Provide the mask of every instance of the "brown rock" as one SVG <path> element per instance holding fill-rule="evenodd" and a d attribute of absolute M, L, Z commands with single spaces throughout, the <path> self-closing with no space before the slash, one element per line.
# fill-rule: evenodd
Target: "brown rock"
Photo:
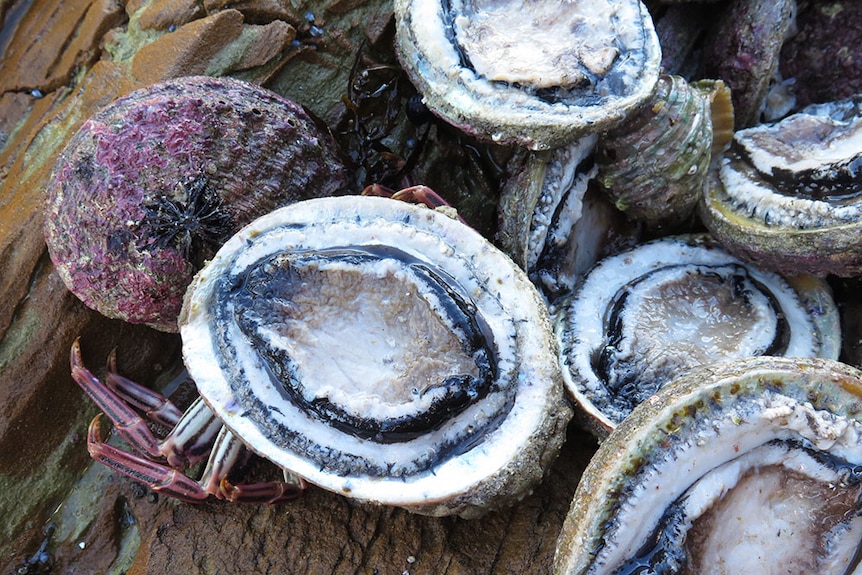
<path fill-rule="evenodd" d="M 36 89 L 46 93 L 70 82 L 74 73 L 79 69 L 91 66 L 100 57 L 100 42 L 106 31 L 121 24 L 125 17 L 120 5 L 113 0 L 70 0 L 49 5 L 46 1 L 41 8 L 31 7 L 16 27 L 3 56 L 3 73 L 0 77 L 0 94 L 10 91 L 28 91 Z"/>
<path fill-rule="evenodd" d="M 246 25 L 243 34 L 245 41 L 242 47 L 233 51 L 236 55 L 231 65 L 232 69 L 238 71 L 246 70 L 265 65 L 276 58 L 296 37 L 296 30 L 289 23 L 279 20 L 266 25 Z"/>
<path fill-rule="evenodd" d="M 165 509 L 144 541 L 128 575 L 152 575 L 179 571 L 186 574 L 235 573 L 254 575 L 276 572 L 327 575 L 361 573 L 408 573 L 412 575 L 550 573 L 555 543 L 577 481 L 588 459 L 593 440 L 573 430 L 557 464 L 536 492 L 511 509 L 495 512 L 473 520 L 419 516 L 400 509 L 361 504 L 312 487 L 298 500 L 274 505 L 254 506 L 211 503 L 199 506 L 182 505 Z"/>
<path fill-rule="evenodd" d="M 192 0 L 130 0 L 126 5 L 126 12 L 130 15 L 135 15 L 136 21 L 141 30 L 167 31 L 173 27 L 179 27 L 203 16 L 204 12 L 199 2 Z"/>
<path fill-rule="evenodd" d="M 134 56 L 131 72 L 134 78 L 144 84 L 151 84 L 163 79 L 185 76 L 205 74 L 211 59 L 221 50 L 237 38 L 242 31 L 243 17 L 240 12 L 233 10 L 227 10 L 189 23 L 141 48 Z"/>
<path fill-rule="evenodd" d="M 239 11 L 228 9 L 189 23 L 162 36 L 138 50 L 133 59 L 132 75 L 144 84 L 154 83 L 163 79 L 194 75 L 206 75 L 219 76 L 263 66 L 276 59 L 295 37 L 296 30 L 284 21 L 277 20 L 265 25 L 245 25 L 243 15 Z"/>
<path fill-rule="evenodd" d="M 203 4 L 207 12 L 211 13 L 229 8 L 240 11 L 250 23 L 264 23 L 276 20 L 283 20 L 296 27 L 305 19 L 300 4 L 278 0 L 204 0 Z"/>

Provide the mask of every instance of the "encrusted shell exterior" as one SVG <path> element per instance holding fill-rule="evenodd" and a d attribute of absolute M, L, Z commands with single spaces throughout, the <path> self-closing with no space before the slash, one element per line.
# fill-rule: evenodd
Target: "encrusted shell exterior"
<path fill-rule="evenodd" d="M 199 222 L 181 220 L 185 217 L 211 218 L 214 247 L 257 216 L 302 198 L 330 195 L 347 186 L 348 173 L 339 160 L 333 139 L 300 106 L 258 86 L 228 78 L 186 77 L 147 87 L 115 101 L 86 122 L 70 141 L 57 160 L 46 194 L 45 235 L 52 261 L 67 287 L 88 306 L 107 316 L 149 325 L 163 331 L 175 331 L 183 295 L 202 259 L 213 253 L 188 254 L 189 245 L 171 240 L 186 225 L 192 234 Z M 179 210 L 164 221 L 153 221 L 148 213 L 170 204 Z M 188 189 L 197 186 L 210 197 L 198 205 L 189 197 Z"/>
<path fill-rule="evenodd" d="M 597 148 L 598 180 L 615 205 L 631 218 L 643 221 L 652 228 L 677 226 L 689 220 L 706 184 L 713 140 L 710 110 L 706 97 L 680 76 L 661 75 L 655 92 L 649 102 L 620 126 L 601 134 Z"/>
<path fill-rule="evenodd" d="M 703 63 L 702 77 L 722 78 L 730 87 L 732 92 L 737 129 L 757 124 L 765 107 L 767 92 L 777 70 L 780 50 L 795 16 L 796 0 L 731 0 L 726 6 L 705 42 L 702 59 Z"/>
<path fill-rule="evenodd" d="M 862 43 L 862 4 L 856 0 L 840 0 L 828 3 L 816 2 L 800 3 L 798 19 L 798 32 L 784 42 L 781 51 L 779 66 L 782 77 L 790 82 L 789 90 L 795 98 L 795 104 L 800 107 L 815 103 L 843 99 L 862 92 L 862 60 L 859 56 L 859 47 Z"/>

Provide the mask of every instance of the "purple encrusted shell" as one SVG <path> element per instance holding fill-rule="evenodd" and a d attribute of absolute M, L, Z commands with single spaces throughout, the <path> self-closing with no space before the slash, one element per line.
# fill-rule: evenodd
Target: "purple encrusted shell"
<path fill-rule="evenodd" d="M 188 77 L 153 85 L 119 99 L 84 123 L 59 156 L 46 191 L 45 236 L 52 261 L 68 289 L 90 307 L 107 316 L 175 333 L 183 296 L 195 272 L 218 246 L 209 246 L 202 254 L 186 241 L 202 228 L 209 242 L 225 239 L 258 216 L 298 200 L 336 194 L 348 185 L 348 172 L 340 160 L 333 138 L 300 106 L 256 85 L 228 78 Z"/>
<path fill-rule="evenodd" d="M 791 82 L 791 92 L 796 96 L 798 109 L 810 104 L 842 100 L 862 92 L 862 3 L 857 0 L 838 0 L 831 2 L 816 2 L 803 5 L 797 18 L 798 32 L 783 44 L 779 66 L 783 79 Z"/>

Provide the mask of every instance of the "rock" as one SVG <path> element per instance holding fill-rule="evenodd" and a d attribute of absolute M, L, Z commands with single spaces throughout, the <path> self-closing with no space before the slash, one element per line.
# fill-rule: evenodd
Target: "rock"
<path fill-rule="evenodd" d="M 360 504 L 313 487 L 297 500 L 268 506 L 209 504 L 200 506 L 180 505 L 164 509 L 156 521 L 160 527 L 151 531 L 129 571 L 130 575 L 156 575 L 178 570 L 191 575 L 221 572 L 260 575 L 273 572 L 290 572 L 311 574 L 392 573 L 467 574 L 550 573 L 556 540 L 577 481 L 586 463 L 593 443 L 582 431 L 572 431 L 556 465 L 536 492 L 511 509 L 494 512 L 475 520 L 424 517 L 399 509 Z"/>
<path fill-rule="evenodd" d="M 732 0 L 724 6 L 716 24 L 705 39 L 702 60 L 702 77 L 721 79 L 731 88 L 736 129 L 748 127 L 758 123 L 770 83 L 777 68 L 779 55 L 787 31 L 791 23 L 796 1 L 784 0 Z"/>
<path fill-rule="evenodd" d="M 136 16 L 138 25 L 143 30 L 152 30 L 164 32 L 180 27 L 198 18 L 202 17 L 205 13 L 200 3 L 193 0 L 130 0 L 126 5 L 127 14 Z"/>

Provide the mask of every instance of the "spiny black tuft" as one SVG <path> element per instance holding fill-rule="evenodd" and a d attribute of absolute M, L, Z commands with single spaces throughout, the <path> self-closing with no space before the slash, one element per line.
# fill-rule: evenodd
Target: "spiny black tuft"
<path fill-rule="evenodd" d="M 146 214 L 145 225 L 152 239 L 149 245 L 149 249 L 174 247 L 183 257 L 198 266 L 213 255 L 229 236 L 232 228 L 230 215 L 223 209 L 221 198 L 211 188 L 203 175 L 198 175 L 182 183 L 182 194 L 184 199 L 172 199 L 165 195 L 158 196 L 152 203 L 145 206 Z"/>

